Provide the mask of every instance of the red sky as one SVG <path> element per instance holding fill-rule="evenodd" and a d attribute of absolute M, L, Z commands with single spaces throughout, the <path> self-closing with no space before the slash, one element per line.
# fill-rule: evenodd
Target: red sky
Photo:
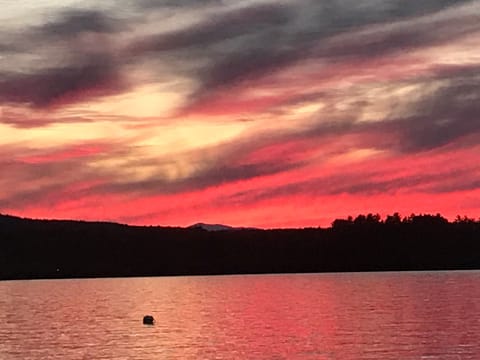
<path fill-rule="evenodd" d="M 55 0 L 39 2 L 34 0 L 5 6 L 0 17 L 0 213 L 29 217 L 119 221 L 132 224 L 189 225 L 198 222 L 223 223 L 238 226 L 278 227 L 328 226 L 333 219 L 361 213 L 440 213 L 452 219 L 458 214 L 479 218 L 480 214 L 480 1 L 418 0 L 357 0 L 207 1 L 92 1 Z"/>

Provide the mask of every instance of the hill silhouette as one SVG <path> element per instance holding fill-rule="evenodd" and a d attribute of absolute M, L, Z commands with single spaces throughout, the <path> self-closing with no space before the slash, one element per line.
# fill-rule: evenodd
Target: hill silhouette
<path fill-rule="evenodd" d="M 451 223 L 439 215 L 413 215 L 402 218 L 396 213 L 382 220 L 379 215 L 370 214 L 335 220 L 330 228 L 274 229 L 269 230 L 228 228 L 224 230 L 208 231 L 201 227 L 182 228 L 174 227 L 131 226 L 116 223 L 26 219 L 0 214 L 0 279 L 19 279 L 97 277 L 229 274 L 314 272 L 375 271 L 462 269 L 480 269 L 480 220 L 459 217 Z"/>

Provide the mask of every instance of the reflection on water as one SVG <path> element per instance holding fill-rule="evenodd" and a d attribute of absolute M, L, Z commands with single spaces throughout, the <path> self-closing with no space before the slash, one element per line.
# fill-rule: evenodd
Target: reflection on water
<path fill-rule="evenodd" d="M 476 303 L 480 296 L 480 272 L 414 272 L 408 273 L 379 273 L 190 277 L 31 281 L 16 281 L 0 282 L 0 360 L 20 359 L 259 359 L 443 359 L 480 359 L 480 305 Z M 143 326 L 142 319 L 146 313 L 154 315 L 156 326 Z"/>

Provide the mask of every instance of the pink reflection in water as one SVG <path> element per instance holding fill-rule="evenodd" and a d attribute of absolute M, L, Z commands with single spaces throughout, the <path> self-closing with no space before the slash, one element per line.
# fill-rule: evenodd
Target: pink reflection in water
<path fill-rule="evenodd" d="M 480 359 L 480 307 L 475 303 L 480 294 L 480 272 L 427 272 L 423 273 L 395 273 L 190 277 L 0 282 L 0 356 L 1 360 L 22 359 L 295 359 L 453 359 Z M 142 319 L 147 312 L 155 315 L 156 326 L 143 326 Z"/>

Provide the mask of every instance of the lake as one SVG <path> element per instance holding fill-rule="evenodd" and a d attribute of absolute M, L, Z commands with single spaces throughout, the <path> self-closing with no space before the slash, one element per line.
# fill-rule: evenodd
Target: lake
<path fill-rule="evenodd" d="M 143 359 L 356 359 L 440 359 L 445 360 L 480 359 L 480 272 L 475 271 L 440 272 L 364 273 L 226 276 L 12 281 L 0 282 L 0 360 L 23 359 Z M 142 319 L 145 314 L 152 314 L 156 320 L 155 326 L 143 326 Z"/>

